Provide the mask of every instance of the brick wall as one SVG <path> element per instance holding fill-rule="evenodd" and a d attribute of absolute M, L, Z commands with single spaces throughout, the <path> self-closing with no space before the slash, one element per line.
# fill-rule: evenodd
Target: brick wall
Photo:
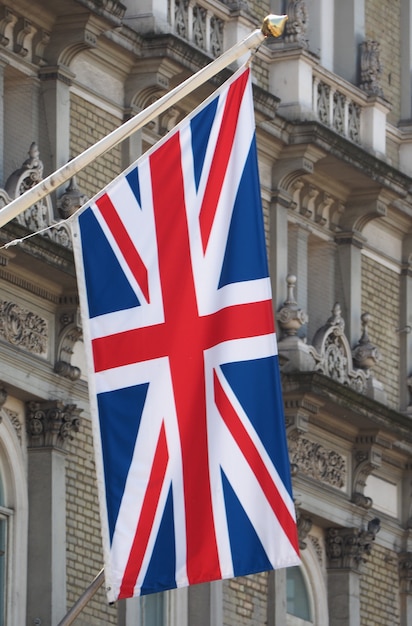
<path fill-rule="evenodd" d="M 396 125 L 400 117 L 400 38 L 399 34 L 400 24 L 400 0 L 391 0 L 391 2 L 382 2 L 382 0 L 365 0 L 365 22 L 366 38 L 380 42 L 381 52 L 380 57 L 383 68 L 381 83 L 385 99 L 389 100 L 392 106 L 392 110 L 389 115 L 388 120 L 391 123 Z"/>
<path fill-rule="evenodd" d="M 80 431 L 76 433 L 69 447 L 69 452 L 66 462 L 66 471 L 67 547 L 67 604 L 69 610 L 79 598 L 102 568 L 103 562 L 99 510 L 95 472 L 94 455 L 92 441 L 91 424 L 89 419 L 83 418 L 81 424 Z M 76 622 L 76 626 L 97 626 L 103 624 L 117 624 L 117 608 L 108 606 L 103 586 L 83 611 Z"/>
<path fill-rule="evenodd" d="M 398 316 L 400 297 L 399 275 L 387 268 L 364 256 L 362 256 L 362 313 L 368 312 L 372 315 L 368 328 L 369 340 L 377 346 L 383 358 L 373 369 L 375 377 L 384 384 L 389 406 L 396 409 L 399 407 L 399 399 L 398 382 L 400 374 L 399 369 L 399 335 L 396 331 L 399 324 Z"/>
<path fill-rule="evenodd" d="M 239 577 L 224 581 L 223 586 L 223 626 L 264 626 L 267 622 L 267 573 L 262 573 L 251 576 Z"/>
<path fill-rule="evenodd" d="M 400 622 L 400 616 L 398 590 L 399 586 L 398 576 L 397 555 L 375 544 L 363 568 L 360 583 L 360 600 L 361 626 L 398 626 Z"/>
<path fill-rule="evenodd" d="M 71 118 L 70 141 L 70 152 L 72 156 L 78 155 L 121 124 L 121 120 L 74 94 L 71 94 Z M 104 155 L 95 160 L 92 164 L 80 172 L 77 177 L 77 181 L 80 188 L 88 197 L 92 197 L 121 172 L 121 148 L 119 144 Z"/>

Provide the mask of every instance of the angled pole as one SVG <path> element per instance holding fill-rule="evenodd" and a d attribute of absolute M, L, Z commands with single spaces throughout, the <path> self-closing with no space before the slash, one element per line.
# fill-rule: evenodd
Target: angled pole
<path fill-rule="evenodd" d="M 59 622 L 58 626 L 70 626 L 74 621 L 83 609 L 95 594 L 102 585 L 104 581 L 104 569 L 102 569 L 82 595 L 71 609 L 63 619 Z"/>
<path fill-rule="evenodd" d="M 268 35 L 281 36 L 288 16 L 278 16 L 270 15 L 265 18 L 261 29 L 257 29 L 220 56 L 148 107 L 126 122 L 56 171 L 44 179 L 0 210 L 0 228 L 25 210 L 55 190 L 100 156 L 128 137 L 214 76 L 244 54 L 261 44 Z"/>

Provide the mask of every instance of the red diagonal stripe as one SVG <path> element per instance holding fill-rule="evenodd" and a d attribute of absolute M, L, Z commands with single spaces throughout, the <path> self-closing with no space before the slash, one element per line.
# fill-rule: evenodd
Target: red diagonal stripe
<path fill-rule="evenodd" d="M 140 287 L 147 302 L 149 302 L 148 272 L 135 246 L 109 197 L 107 194 L 103 194 L 96 202 L 101 214 L 105 220 L 133 275 Z"/>
<path fill-rule="evenodd" d="M 216 145 L 207 185 L 202 203 L 199 217 L 203 250 L 205 253 L 214 220 L 218 202 L 220 197 L 222 187 L 233 146 L 233 142 L 238 122 L 238 117 L 244 91 L 248 80 L 249 72 L 245 71 L 243 75 L 230 86 L 227 97 L 219 136 Z"/>
<path fill-rule="evenodd" d="M 152 529 L 156 511 L 158 507 L 161 490 L 163 485 L 169 457 L 167 446 L 164 423 L 161 429 L 147 488 L 142 507 L 133 543 L 124 574 L 119 594 L 119 599 L 133 596 L 134 587 L 135 587 L 138 575 L 141 569 Z"/>
<path fill-rule="evenodd" d="M 278 490 L 255 445 L 228 398 L 215 372 L 214 373 L 214 392 L 216 405 L 222 418 L 232 435 L 256 477 L 268 501 L 282 528 L 295 550 L 299 555 L 299 547 L 295 520 L 290 514 Z"/>

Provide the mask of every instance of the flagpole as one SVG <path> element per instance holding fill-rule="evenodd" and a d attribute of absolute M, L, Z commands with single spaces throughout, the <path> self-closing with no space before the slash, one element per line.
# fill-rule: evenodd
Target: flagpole
<path fill-rule="evenodd" d="M 0 228 L 28 208 L 65 183 L 97 158 L 128 137 L 221 71 L 245 53 L 261 44 L 267 36 L 279 37 L 282 33 L 288 16 L 268 15 L 264 20 L 261 29 L 257 29 L 209 64 L 139 113 L 50 175 L 44 179 L 0 210 Z"/>
<path fill-rule="evenodd" d="M 74 621 L 83 609 L 95 594 L 102 585 L 104 581 L 104 569 L 102 569 L 89 586 L 71 609 L 66 615 L 59 623 L 58 626 L 70 626 Z"/>

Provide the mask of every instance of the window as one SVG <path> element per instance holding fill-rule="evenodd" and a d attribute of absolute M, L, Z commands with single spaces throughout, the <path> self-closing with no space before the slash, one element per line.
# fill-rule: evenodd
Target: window
<path fill-rule="evenodd" d="M 305 621 L 302 623 L 312 624 L 312 615 L 309 596 L 305 581 L 300 567 L 291 567 L 287 569 L 286 583 L 287 599 L 287 614 L 299 618 Z"/>

